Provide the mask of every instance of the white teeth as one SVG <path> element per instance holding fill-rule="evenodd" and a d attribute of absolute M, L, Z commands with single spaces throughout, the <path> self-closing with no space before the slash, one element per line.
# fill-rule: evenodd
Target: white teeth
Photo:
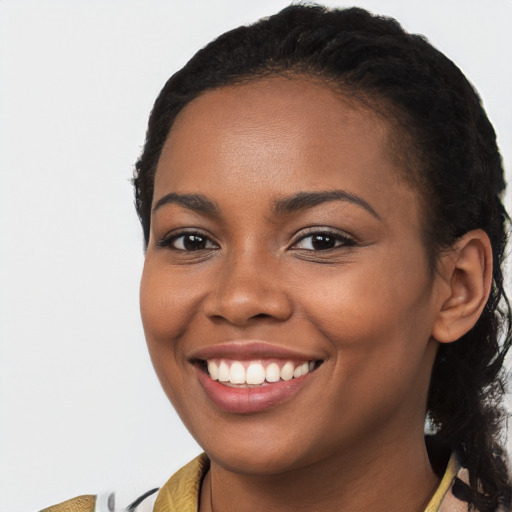
<path fill-rule="evenodd" d="M 287 362 L 283 367 L 281 370 L 280 375 L 281 379 L 285 381 L 291 380 L 293 377 L 294 370 L 294 366 L 292 362 Z"/>
<path fill-rule="evenodd" d="M 229 374 L 229 381 L 233 384 L 242 384 L 246 383 L 246 374 L 244 366 L 239 362 L 234 362 L 231 366 Z"/>
<path fill-rule="evenodd" d="M 253 362 L 248 366 L 246 374 L 246 380 L 247 384 L 251 384 L 256 385 L 261 384 L 265 381 L 266 375 L 265 369 L 263 367 L 260 363 Z"/>
<path fill-rule="evenodd" d="M 306 362 L 301 365 L 296 367 L 293 373 L 293 377 L 296 378 L 305 375 L 310 372 L 309 364 L 310 363 Z"/>
<path fill-rule="evenodd" d="M 210 377 L 214 380 L 218 380 L 219 372 L 219 370 L 215 362 L 211 361 L 209 361 L 207 366 Z"/>
<path fill-rule="evenodd" d="M 275 362 L 269 363 L 266 367 L 259 361 L 244 362 L 240 361 L 236 361 L 228 362 L 224 360 L 216 361 L 211 360 L 207 362 L 207 370 L 212 380 L 217 380 L 221 382 L 235 384 L 260 385 L 265 382 L 272 383 L 278 382 L 279 380 L 288 381 L 294 378 L 298 378 L 310 372 L 315 366 L 314 362 L 306 362 L 296 365 L 289 360 L 281 367 Z"/>
<path fill-rule="evenodd" d="M 280 380 L 280 370 L 279 366 L 275 363 L 271 363 L 267 366 L 266 371 L 266 375 L 265 380 L 270 383 L 277 382 Z"/>
<path fill-rule="evenodd" d="M 230 369 L 226 362 L 222 361 L 221 362 L 218 369 L 218 380 L 222 382 L 228 382 L 230 379 Z"/>

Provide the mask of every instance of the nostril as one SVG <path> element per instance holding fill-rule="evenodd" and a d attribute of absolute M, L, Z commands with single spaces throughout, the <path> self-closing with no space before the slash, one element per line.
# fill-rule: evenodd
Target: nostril
<path fill-rule="evenodd" d="M 255 315 L 254 315 L 250 318 L 259 319 L 271 318 L 271 315 L 269 314 L 264 313 L 260 313 Z"/>
<path fill-rule="evenodd" d="M 267 321 L 271 321 L 275 318 L 273 315 L 265 313 L 260 313 L 252 315 L 248 315 L 245 317 L 240 317 L 233 314 L 216 314 L 210 315 L 210 320 L 216 323 L 221 323 L 225 321 L 235 325 L 249 325 L 253 323 L 263 322 Z"/>

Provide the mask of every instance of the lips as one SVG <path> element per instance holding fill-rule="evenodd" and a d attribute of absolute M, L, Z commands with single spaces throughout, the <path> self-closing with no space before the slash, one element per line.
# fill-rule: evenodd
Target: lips
<path fill-rule="evenodd" d="M 302 389 L 322 362 L 322 358 L 312 354 L 301 354 L 291 350 L 264 342 L 244 341 L 237 341 L 220 345 L 216 345 L 201 349 L 190 356 L 189 361 L 195 365 L 199 381 L 208 398 L 219 408 L 227 412 L 243 414 L 259 412 L 288 400 Z"/>

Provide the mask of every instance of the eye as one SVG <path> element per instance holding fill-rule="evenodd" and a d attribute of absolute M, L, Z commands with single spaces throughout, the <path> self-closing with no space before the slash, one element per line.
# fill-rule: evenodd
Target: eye
<path fill-rule="evenodd" d="M 293 244 L 292 248 L 311 251 L 322 251 L 331 250 L 340 247 L 354 246 L 356 243 L 353 239 L 339 233 L 327 231 L 316 231 L 302 236 Z"/>
<path fill-rule="evenodd" d="M 179 251 L 188 251 L 186 252 L 200 251 L 212 249 L 217 249 L 218 245 L 213 242 L 209 237 L 202 233 L 198 232 L 180 232 L 182 233 L 173 234 L 164 238 L 156 243 L 160 247 L 167 247 Z"/>

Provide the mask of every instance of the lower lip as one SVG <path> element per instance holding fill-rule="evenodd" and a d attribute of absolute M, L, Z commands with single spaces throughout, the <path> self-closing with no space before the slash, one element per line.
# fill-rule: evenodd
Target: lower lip
<path fill-rule="evenodd" d="M 263 386 L 245 387 L 230 387 L 212 379 L 203 371 L 197 367 L 198 376 L 200 383 L 209 398 L 219 409 L 231 413 L 246 414 L 260 412 L 279 404 L 289 399 L 299 391 L 311 374 L 309 373 L 303 376 L 286 381 L 281 381 L 274 383 L 269 383 Z"/>

